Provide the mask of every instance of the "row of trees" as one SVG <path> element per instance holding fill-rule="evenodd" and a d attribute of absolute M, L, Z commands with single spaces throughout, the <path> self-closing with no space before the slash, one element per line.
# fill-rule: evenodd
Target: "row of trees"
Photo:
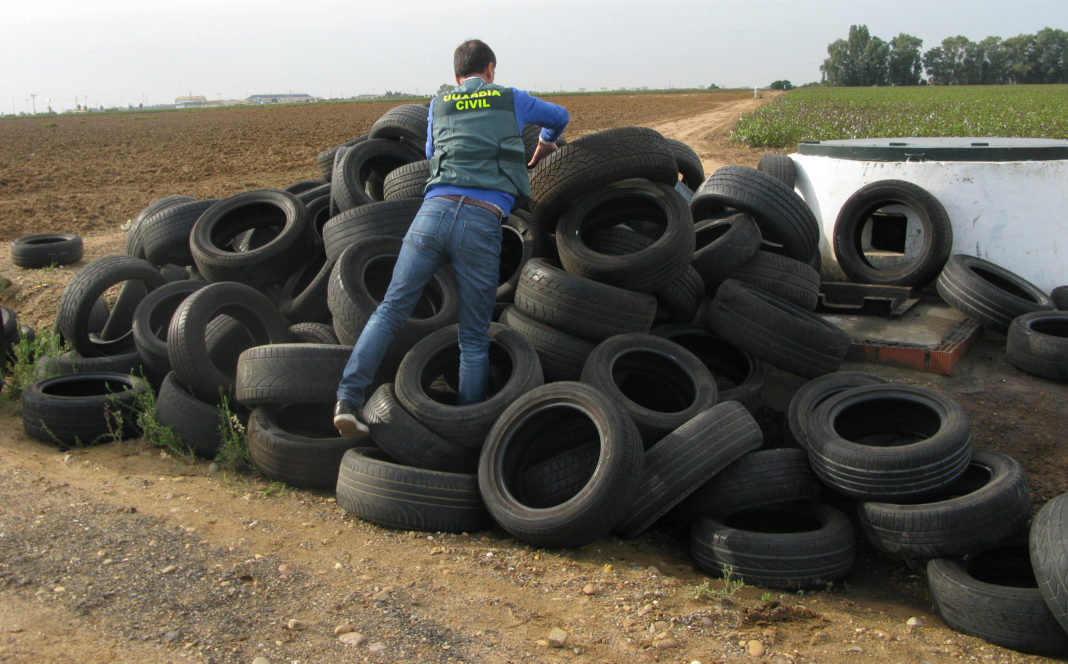
<path fill-rule="evenodd" d="M 1006 39 L 992 36 L 975 43 L 963 36 L 948 37 L 938 46 L 921 53 L 922 39 L 902 33 L 887 42 L 870 34 L 866 25 L 850 26 L 848 39 L 837 40 L 828 45 L 828 57 L 820 67 L 823 83 L 836 86 L 918 85 L 924 83 L 940 85 L 956 85 L 1026 83 L 1068 83 L 1068 32 L 1047 27 L 1034 34 L 1023 34 Z"/>

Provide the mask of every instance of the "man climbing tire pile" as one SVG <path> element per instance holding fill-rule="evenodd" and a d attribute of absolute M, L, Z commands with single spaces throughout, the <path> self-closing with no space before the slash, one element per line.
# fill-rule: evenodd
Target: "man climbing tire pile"
<path fill-rule="evenodd" d="M 498 284 L 502 221 L 530 196 L 527 169 L 557 149 L 556 142 L 570 119 L 565 108 L 533 97 L 524 91 L 494 84 L 496 57 L 490 47 L 478 39 L 462 42 L 453 55 L 457 87 L 434 98 L 430 104 L 425 152 L 431 165 L 423 203 L 406 235 L 385 297 L 363 329 L 347 363 L 338 390 L 333 423 L 344 437 L 364 437 L 369 431 L 361 412 L 367 389 L 394 333 L 413 312 L 423 287 L 442 264 L 451 262 L 458 284 L 460 300 L 458 341 L 460 349 L 458 401 L 462 406 L 484 399 L 489 372 L 489 328 Z M 528 164 L 521 133 L 527 124 L 542 126 L 538 145 Z"/>

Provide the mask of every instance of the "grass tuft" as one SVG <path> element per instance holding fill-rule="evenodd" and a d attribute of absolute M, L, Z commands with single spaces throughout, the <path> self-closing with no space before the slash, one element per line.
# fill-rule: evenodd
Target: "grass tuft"
<path fill-rule="evenodd" d="M 219 408 L 220 416 L 220 424 L 221 444 L 215 459 L 222 471 L 237 472 L 251 468 L 250 457 L 245 426 L 231 409 L 228 397 L 224 395 L 221 400 Z"/>

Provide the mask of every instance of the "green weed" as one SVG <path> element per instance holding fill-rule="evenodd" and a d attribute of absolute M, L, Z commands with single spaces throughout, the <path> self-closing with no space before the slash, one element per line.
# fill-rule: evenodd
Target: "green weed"
<path fill-rule="evenodd" d="M 183 462 L 189 462 L 193 460 L 194 456 L 191 450 L 181 437 L 171 426 L 160 423 L 156 417 L 157 394 L 150 387 L 135 398 L 132 410 L 136 426 L 140 429 L 142 442 L 160 449 L 176 460 Z"/>
<path fill-rule="evenodd" d="M 692 599 L 699 600 L 705 600 L 712 599 L 714 596 L 709 580 L 705 580 L 702 584 L 695 586 L 691 592 Z"/>
<path fill-rule="evenodd" d="M 745 586 L 744 580 L 734 577 L 734 570 L 733 566 L 724 564 L 722 570 L 722 580 L 723 586 L 722 593 L 727 597 L 732 597 L 740 589 Z"/>
<path fill-rule="evenodd" d="M 222 470 L 233 472 L 248 469 L 251 465 L 245 427 L 235 413 L 231 410 L 228 398 L 224 395 L 221 400 L 219 408 L 220 416 L 220 424 L 221 444 L 215 459 Z"/>
<path fill-rule="evenodd" d="M 60 335 L 52 330 L 43 330 L 34 335 L 33 339 L 20 335 L 17 341 L 12 346 L 7 361 L 7 380 L 1 398 L 20 407 L 22 394 L 26 387 L 41 379 L 58 375 L 59 371 L 47 360 L 43 362 L 41 374 L 37 372 L 37 362 L 43 358 L 54 360 L 71 349 L 61 339 Z"/>
<path fill-rule="evenodd" d="M 288 487 L 283 481 L 273 481 L 262 492 L 262 496 L 265 498 L 275 495 L 280 496 L 284 495 Z"/>
<path fill-rule="evenodd" d="M 742 579 L 734 577 L 734 571 L 733 566 L 728 565 L 724 565 L 721 580 L 722 584 L 720 588 L 714 588 L 709 580 L 705 580 L 702 584 L 695 586 L 691 593 L 691 597 L 696 600 L 707 600 L 717 596 L 728 599 L 732 598 L 745 584 Z"/>

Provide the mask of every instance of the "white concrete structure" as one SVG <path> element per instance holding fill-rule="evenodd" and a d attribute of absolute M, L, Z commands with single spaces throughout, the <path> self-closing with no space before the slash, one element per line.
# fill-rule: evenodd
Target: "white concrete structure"
<path fill-rule="evenodd" d="M 905 138 L 901 139 L 869 139 L 801 144 L 797 153 L 789 155 L 797 167 L 797 190 L 811 207 L 821 227 L 820 248 L 825 279 L 843 279 L 833 255 L 833 231 L 840 208 L 853 193 L 868 183 L 888 179 L 905 180 L 926 189 L 944 205 L 953 229 L 953 253 L 971 254 L 1000 265 L 1048 292 L 1057 286 L 1068 284 L 1068 140 L 1000 138 Z M 904 254 L 916 246 L 917 225 L 909 220 Z M 909 216 L 907 210 L 894 207 L 885 211 Z"/>

